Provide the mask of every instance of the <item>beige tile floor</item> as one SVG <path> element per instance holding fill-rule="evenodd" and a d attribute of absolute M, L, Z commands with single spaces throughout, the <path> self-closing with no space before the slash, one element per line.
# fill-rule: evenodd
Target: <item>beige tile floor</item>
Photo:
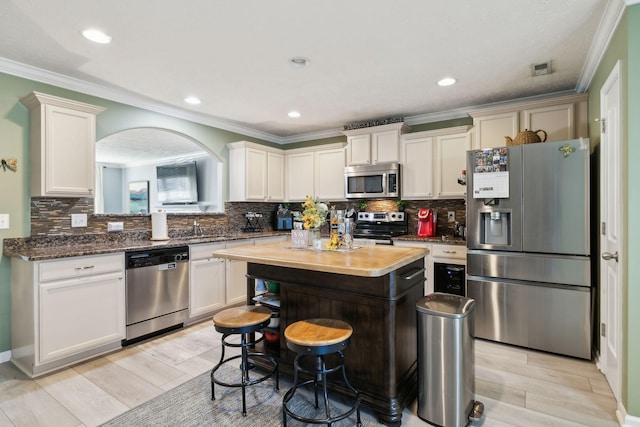
<path fill-rule="evenodd" d="M 209 320 L 170 334 L 128 347 L 120 351 L 32 380 L 23 375 L 9 362 L 0 364 L 0 426 L 96 426 L 210 369 L 219 358 L 220 340 Z M 482 426 L 618 426 L 614 415 L 616 404 L 606 380 L 593 363 L 484 341 L 478 339 L 475 344 L 476 364 L 476 398 L 485 404 L 485 415 L 481 421 L 472 423 L 473 427 Z M 417 415 L 417 403 L 413 402 L 403 413 L 403 426 L 427 426 Z M 373 415 L 365 409 L 362 418 L 373 419 Z M 288 386 L 285 379 L 281 390 Z"/>

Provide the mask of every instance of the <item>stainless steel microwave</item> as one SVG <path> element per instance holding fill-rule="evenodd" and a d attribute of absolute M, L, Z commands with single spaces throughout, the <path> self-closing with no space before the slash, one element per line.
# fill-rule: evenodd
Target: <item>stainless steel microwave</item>
<path fill-rule="evenodd" d="M 400 163 L 389 162 L 387 163 L 379 163 L 371 165 L 351 166 L 345 167 L 345 198 L 396 198 L 400 197 Z"/>

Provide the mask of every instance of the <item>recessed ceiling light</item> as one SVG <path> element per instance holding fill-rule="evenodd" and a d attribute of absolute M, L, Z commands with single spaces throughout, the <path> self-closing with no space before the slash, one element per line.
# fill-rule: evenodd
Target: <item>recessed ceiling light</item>
<path fill-rule="evenodd" d="M 289 117 L 292 118 L 299 118 L 301 115 L 301 113 L 297 111 L 290 111 L 288 114 Z"/>
<path fill-rule="evenodd" d="M 82 31 L 82 35 L 87 39 L 93 42 L 101 44 L 107 44 L 111 42 L 112 38 L 103 32 L 99 30 L 95 29 L 87 29 Z"/>
<path fill-rule="evenodd" d="M 307 58 L 301 57 L 293 57 L 289 59 L 289 63 L 292 67 L 297 68 L 302 68 L 308 65 L 309 61 Z"/>
<path fill-rule="evenodd" d="M 443 87 L 450 86 L 456 83 L 456 79 L 455 78 L 447 77 L 438 81 L 438 85 Z"/>
<path fill-rule="evenodd" d="M 198 98 L 194 96 L 189 96 L 184 99 L 184 100 L 186 103 L 194 105 L 198 105 L 201 104 L 201 100 Z"/>

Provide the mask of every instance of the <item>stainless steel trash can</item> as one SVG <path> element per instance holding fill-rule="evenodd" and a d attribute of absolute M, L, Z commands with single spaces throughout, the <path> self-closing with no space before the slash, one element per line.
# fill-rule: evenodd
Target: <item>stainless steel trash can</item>
<path fill-rule="evenodd" d="M 439 426 L 448 427 L 466 426 L 470 419 L 479 419 L 483 410 L 482 404 L 474 400 L 475 388 L 474 343 L 473 337 L 475 300 L 453 294 L 433 293 L 419 300 L 417 304 L 418 364 L 418 416 L 429 423 Z"/>

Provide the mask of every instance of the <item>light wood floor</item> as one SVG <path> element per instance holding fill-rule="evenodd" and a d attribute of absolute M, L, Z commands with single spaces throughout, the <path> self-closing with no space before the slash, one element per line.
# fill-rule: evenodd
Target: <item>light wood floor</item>
<path fill-rule="evenodd" d="M 0 364 L 0 426 L 96 426 L 210 369 L 219 359 L 220 339 L 209 320 L 152 340 L 128 347 L 123 350 L 32 380 L 23 375 L 9 362 Z M 606 380 L 591 362 L 569 358 L 479 340 L 475 342 L 476 365 L 476 398 L 485 404 L 485 415 L 480 422 L 473 422 L 473 426 L 617 426 L 614 415 L 616 404 Z M 417 402 L 404 410 L 402 426 L 427 426 L 425 422 L 417 417 Z M 372 414 L 364 408 L 363 419 L 373 419 Z M 285 391 L 288 384 L 285 378 L 280 388 Z"/>

